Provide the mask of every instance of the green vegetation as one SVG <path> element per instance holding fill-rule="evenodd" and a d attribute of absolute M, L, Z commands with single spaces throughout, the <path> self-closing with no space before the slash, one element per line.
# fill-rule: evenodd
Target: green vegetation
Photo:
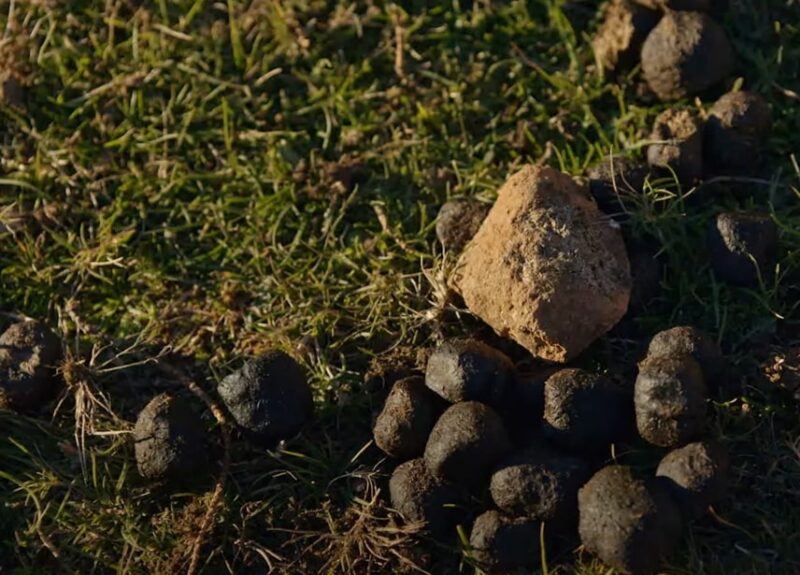
<path fill-rule="evenodd" d="M 0 412 L 0 573 L 173 573 L 187 570 L 216 479 L 191 492 L 168 494 L 153 490 L 137 477 L 128 435 L 137 412 L 152 395 L 168 389 L 191 398 L 184 375 L 208 392 L 245 357 L 275 345 L 295 353 L 310 372 L 318 406 L 316 425 L 278 452 L 265 452 L 234 438 L 226 484 L 198 558 L 202 573 L 411 573 L 417 564 L 436 574 L 472 572 L 455 544 L 421 547 L 385 508 L 379 453 L 369 444 L 371 414 L 380 400 L 364 389 L 364 375 L 373 358 L 470 330 L 475 321 L 447 301 L 443 280 L 448 264 L 432 234 L 436 210 L 447 198 L 462 195 L 490 199 L 505 177 L 523 163 L 542 161 L 575 175 L 614 149 L 638 155 L 653 119 L 665 106 L 640 95 L 638 73 L 614 82 L 597 74 L 588 40 L 597 23 L 597 3 L 587 0 L 400 2 L 288 0 L 28 1 L 2 2 L 0 60 L 28 90 L 22 108 L 4 103 L 0 157 L 0 328 L 21 315 L 45 319 L 60 330 L 70 354 L 63 368 L 67 386 L 52 420 Z M 682 194 L 666 183 L 653 183 L 629 223 L 632 237 L 653 237 L 668 264 L 660 297 L 635 320 L 636 336 L 616 334 L 599 341 L 583 362 L 604 370 L 632 364 L 640 338 L 677 323 L 691 323 L 717 335 L 742 376 L 743 396 L 717 406 L 714 424 L 733 452 L 735 488 L 725 504 L 695 528 L 665 571 L 673 574 L 800 573 L 800 424 L 796 404 L 761 383 L 758 362 L 798 338 L 797 282 L 800 277 L 800 159 L 800 11 L 796 0 L 731 0 L 724 22 L 740 57 L 740 84 L 767 97 L 776 119 L 764 175 L 751 181 L 721 182 Z M 781 229 L 782 256 L 777 280 L 757 290 L 736 289 L 714 281 L 704 248 L 706 228 L 713 213 L 736 206 L 770 211 Z M 548 557 L 549 573 L 606 573 L 587 553 Z M 222 456 L 220 427 L 201 401 L 191 399 L 207 421 L 215 455 Z"/>

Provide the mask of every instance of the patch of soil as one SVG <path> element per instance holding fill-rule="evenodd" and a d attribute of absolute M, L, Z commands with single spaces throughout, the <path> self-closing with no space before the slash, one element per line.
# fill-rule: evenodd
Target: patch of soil
<path fill-rule="evenodd" d="M 701 367 L 689 354 L 668 356 L 648 357 L 639 366 L 639 373 L 635 384 L 634 397 L 637 426 L 641 437 L 652 444 L 663 447 L 676 447 L 694 439 L 702 432 L 706 419 L 706 408 L 707 392 Z"/>
<path fill-rule="evenodd" d="M 443 401 L 426 387 L 423 379 L 419 377 L 411 377 L 396 382 L 387 398 L 383 409 L 376 420 L 374 428 L 374 437 L 376 445 L 389 456 L 401 460 L 408 460 L 422 455 L 430 433 L 439 415 L 443 409 Z"/>
<path fill-rule="evenodd" d="M 437 216 L 435 229 L 438 240 L 448 252 L 457 253 L 461 251 L 477 232 L 490 209 L 492 205 L 473 199 L 457 199 L 449 201 L 442 205 Z"/>
<path fill-rule="evenodd" d="M 500 416 L 491 408 L 479 402 L 462 402 L 454 405 L 447 409 L 433 428 L 425 449 L 424 458 L 428 469 L 437 477 L 469 486 L 478 486 L 487 478 L 493 466 L 501 460 L 511 451 L 512 447 L 508 432 Z"/>
<path fill-rule="evenodd" d="M 719 443 L 708 441 L 689 444 L 666 455 L 659 464 L 656 475 L 663 478 L 672 496 L 687 519 L 699 518 L 706 512 L 709 506 L 719 501 L 725 496 L 729 480 L 729 459 L 727 450 Z"/>
<path fill-rule="evenodd" d="M 206 441 L 206 433 L 200 417 L 183 401 L 167 394 L 161 394 L 150 401 L 139 414 L 133 432 L 135 456 L 139 473 L 143 478 L 154 481 L 185 485 L 190 484 L 208 472 L 208 463 Z"/>
<path fill-rule="evenodd" d="M 495 573 L 522 567 L 532 567 L 539 564 L 540 556 L 540 536 L 541 522 L 523 517 L 517 518 L 505 516 L 493 509 L 482 514 L 475 520 L 470 537 L 470 545 L 474 558 L 491 573 Z"/>
<path fill-rule="evenodd" d="M 522 516 L 544 521 L 557 529 L 576 525 L 577 518 L 577 494 L 580 487 L 589 478 L 589 469 L 587 464 L 579 458 L 561 455 L 539 448 L 532 448 L 513 454 L 501 463 L 490 479 L 490 492 L 494 502 L 501 511 L 513 516 Z"/>
<path fill-rule="evenodd" d="M 760 161 L 765 142 L 771 130 L 772 122 L 772 115 L 769 105 L 760 95 L 750 92 L 741 91 L 728 93 L 719 98 L 710 109 L 706 122 L 704 133 L 705 137 L 704 152 L 708 169 L 714 173 L 729 174 L 746 174 L 752 172 Z"/>
<path fill-rule="evenodd" d="M 636 477 L 630 467 L 613 465 L 598 471 L 579 492 L 579 531 L 583 545 L 605 563 L 621 572 L 635 575 L 653 573 L 658 567 L 661 560 L 676 548 L 682 533 L 682 525 L 680 512 L 664 489 L 656 482 L 648 482 Z"/>
<path fill-rule="evenodd" d="M 668 109 L 656 117 L 649 139 L 655 142 L 648 146 L 647 153 L 648 163 L 659 176 L 670 177 L 674 173 L 683 186 L 690 186 L 703 177 L 703 129 L 701 121 L 695 113 L 687 109 Z"/>
<path fill-rule="evenodd" d="M 432 534 L 443 535 L 454 526 L 459 517 L 457 505 L 461 502 L 461 496 L 456 488 L 438 479 L 428 471 L 422 458 L 409 461 L 398 466 L 393 473 L 389 482 L 389 489 L 392 506 L 408 521 L 422 523 Z"/>
<path fill-rule="evenodd" d="M 513 363 L 505 354 L 479 341 L 472 339 L 448 340 L 434 350 L 428 361 L 425 380 L 428 387 L 444 399 L 452 403 L 463 401 L 479 401 L 495 405 L 499 405 L 515 376 Z"/>
<path fill-rule="evenodd" d="M 59 387 L 56 375 L 57 365 L 62 357 L 61 341 L 43 324 L 36 321 L 24 321 L 10 325 L 0 337 L 0 408 L 12 409 L 18 411 L 29 411 L 38 409 L 55 395 Z"/>
<path fill-rule="evenodd" d="M 571 368 L 562 370 L 549 377 L 545 384 L 544 424 L 543 429 L 545 436 L 556 444 L 565 449 L 576 452 L 593 453 L 608 449 L 610 444 L 626 439 L 632 428 L 631 414 L 632 400 L 630 393 L 603 376 L 578 369 Z"/>
<path fill-rule="evenodd" d="M 735 59 L 734 51 L 723 28 L 705 13 L 695 12 L 669 11 L 644 41 L 641 53 L 642 71 L 650 89 L 663 101 L 676 100 L 702 92 L 727 78 L 734 71 Z"/>
<path fill-rule="evenodd" d="M 708 234 L 708 244 L 712 266 L 716 276 L 730 284 L 742 287 L 759 287 L 759 278 L 768 286 L 774 276 L 778 247 L 778 229 L 771 217 L 767 214 L 726 212 L 718 215 L 711 225 Z"/>
<path fill-rule="evenodd" d="M 270 445 L 295 436 L 313 415 L 313 398 L 303 370 L 297 362 L 284 352 L 275 350 L 267 352 L 258 357 L 248 360 L 241 369 L 225 377 L 218 386 L 218 392 L 237 423 L 257 442 Z"/>

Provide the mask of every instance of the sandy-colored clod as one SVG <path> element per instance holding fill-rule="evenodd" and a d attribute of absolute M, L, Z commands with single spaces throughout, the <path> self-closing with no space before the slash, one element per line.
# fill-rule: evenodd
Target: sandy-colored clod
<path fill-rule="evenodd" d="M 659 114 L 655 120 L 650 138 L 654 142 L 647 148 L 647 157 L 648 163 L 653 169 L 666 175 L 675 174 L 680 182 L 685 186 L 689 186 L 702 177 L 703 169 L 703 127 L 697 115 L 689 109 L 669 109 Z"/>
<path fill-rule="evenodd" d="M 537 357 L 550 361 L 565 362 L 576 356 L 615 325 L 626 314 L 631 288 L 629 265 L 622 236 L 617 225 L 601 212 L 580 186 L 570 177 L 549 167 L 526 166 L 510 178 L 499 191 L 498 199 L 476 235 L 463 252 L 452 278 L 453 287 L 460 292 L 468 308 L 501 335 L 513 339 Z"/>

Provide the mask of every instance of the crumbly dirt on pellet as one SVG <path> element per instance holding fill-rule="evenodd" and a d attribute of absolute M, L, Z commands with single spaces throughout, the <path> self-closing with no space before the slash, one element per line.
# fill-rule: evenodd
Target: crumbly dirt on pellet
<path fill-rule="evenodd" d="M 698 363 L 689 355 L 677 355 L 646 358 L 639 366 L 639 374 L 635 382 L 634 398 L 637 427 L 641 437 L 650 443 L 663 447 L 676 447 L 694 439 L 702 432 L 706 421 L 706 407 L 707 392 L 702 371 Z"/>
<path fill-rule="evenodd" d="M 377 418 L 374 427 L 374 438 L 377 446 L 391 457 L 402 460 L 406 460 L 421 456 L 430 433 L 439 415 L 443 409 L 443 401 L 427 388 L 422 377 L 411 377 L 396 382 L 387 398 L 383 409 Z"/>
<path fill-rule="evenodd" d="M 636 575 L 651 573 L 657 569 L 662 559 L 673 552 L 681 537 L 682 523 L 680 513 L 664 488 L 654 481 L 646 481 L 636 477 L 632 469 L 626 466 L 612 465 L 597 472 L 579 491 L 579 531 L 583 545 L 608 565 L 622 572 Z"/>
<path fill-rule="evenodd" d="M 161 394 L 150 401 L 138 416 L 133 432 L 135 456 L 138 470 L 141 476 L 149 480 L 190 485 L 207 472 L 208 462 L 206 443 L 206 432 L 200 418 L 185 401 L 166 394 Z"/>
<path fill-rule="evenodd" d="M 663 176 L 674 174 L 683 185 L 690 185 L 703 176 L 703 131 L 702 124 L 697 114 L 687 108 L 667 109 L 657 116 L 650 135 L 650 139 L 653 143 L 648 146 L 647 153 L 648 164 Z"/>
<path fill-rule="evenodd" d="M 762 157 L 766 139 L 771 130 L 772 120 L 771 108 L 760 95 L 750 92 L 740 91 L 725 94 L 716 101 L 709 111 L 705 128 L 704 153 L 710 170 L 725 174 L 741 174 L 750 172 L 756 167 Z"/>
<path fill-rule="evenodd" d="M 35 321 L 24 321 L 10 325 L 0 337 L 0 407 L 22 411 L 35 410 L 51 399 L 57 390 L 56 367 L 62 356 L 61 344 L 57 337 L 42 323 Z"/>
<path fill-rule="evenodd" d="M 447 409 L 437 422 L 429 437 L 425 450 L 424 457 L 428 469 L 436 476 L 460 484 L 474 486 L 482 484 L 488 477 L 493 467 L 511 451 L 511 441 L 507 430 L 500 416 L 490 406 L 477 402 L 463 402 L 454 405 Z"/>
<path fill-rule="evenodd" d="M 592 46 L 599 62 L 606 69 L 612 71 L 620 71 L 630 69 L 638 63 L 641 46 L 648 34 L 658 22 L 661 16 L 660 12 L 628 0 L 613 0 L 607 5 L 604 16 L 604 20 L 592 41 Z"/>
<path fill-rule="evenodd" d="M 729 459 L 727 449 L 717 442 L 711 441 L 703 441 L 688 444 L 667 454 L 661 461 L 656 472 L 657 476 L 663 478 L 673 498 L 679 506 L 687 519 L 697 518 L 703 515 L 709 506 L 723 499 L 726 493 L 729 481 Z"/>

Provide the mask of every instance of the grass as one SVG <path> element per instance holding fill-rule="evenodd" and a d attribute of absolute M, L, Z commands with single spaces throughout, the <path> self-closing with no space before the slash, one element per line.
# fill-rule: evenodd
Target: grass
<path fill-rule="evenodd" d="M 166 495 L 139 480 L 127 437 L 139 408 L 164 389 L 189 396 L 206 419 L 215 455 L 221 455 L 221 434 L 214 417 L 186 389 L 175 369 L 208 391 L 247 356 L 276 345 L 302 358 L 315 389 L 318 411 L 314 428 L 271 453 L 234 438 L 227 484 L 199 560 L 202 573 L 383 573 L 425 566 L 432 573 L 471 572 L 455 537 L 450 545 L 416 544 L 413 527 L 402 527 L 384 506 L 384 464 L 370 441 L 370 417 L 380 402 L 363 384 L 370 362 L 396 350 L 422 349 L 446 334 L 467 333 L 475 323 L 445 300 L 441 284 L 449 261 L 436 245 L 432 228 L 436 210 L 449 196 L 491 197 L 507 175 L 525 163 L 542 161 L 575 175 L 614 149 L 639 155 L 651 121 L 664 106 L 639 95 L 637 73 L 614 82 L 597 74 L 588 41 L 597 25 L 596 2 L 558 0 L 388 3 L 293 0 L 137 2 L 133 0 L 3 2 L 1 62 L 28 88 L 24 108 L 3 105 L 0 257 L 0 328 L 21 315 L 45 319 L 60 330 L 68 353 L 68 385 L 57 408 L 34 418 L 0 412 L 0 573 L 162 573 L 186 570 L 214 481 L 193 491 Z M 692 323 L 717 334 L 743 382 L 743 395 L 715 406 L 713 427 L 732 446 L 735 478 L 731 496 L 687 535 L 666 574 L 800 573 L 800 511 L 800 430 L 796 405 L 759 382 L 759 363 L 797 340 L 800 221 L 798 151 L 800 147 L 800 24 L 796 0 L 732 0 L 725 24 L 740 56 L 739 82 L 770 100 L 776 122 L 759 183 L 705 186 L 686 198 L 659 184 L 650 189 L 628 223 L 628 236 L 655 241 L 667 263 L 660 295 L 635 321 L 631 332 L 609 334 L 582 361 L 601 368 L 630 363 L 648 335 L 677 323 Z M 770 211 L 781 229 L 782 256 L 777 280 L 755 291 L 732 288 L 714 281 L 703 246 L 706 224 L 714 213 L 734 206 Z M 548 573 L 606 573 L 586 553 L 548 557 Z"/>

